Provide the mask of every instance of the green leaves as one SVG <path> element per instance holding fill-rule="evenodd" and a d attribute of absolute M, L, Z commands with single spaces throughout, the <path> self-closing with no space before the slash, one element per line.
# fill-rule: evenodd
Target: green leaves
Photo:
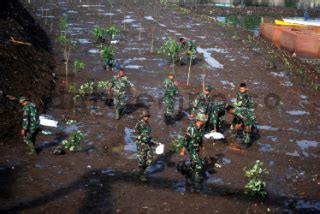
<path fill-rule="evenodd" d="M 114 39 L 115 35 L 119 32 L 119 29 L 114 25 L 112 25 L 112 26 L 108 28 L 104 28 L 96 26 L 93 31 L 93 33 L 97 40 L 102 39 L 104 39 L 105 36 L 108 35 L 111 37 L 111 40 Z"/>
<path fill-rule="evenodd" d="M 81 70 L 85 68 L 85 63 L 80 60 L 76 59 L 73 64 L 73 69 L 75 74 L 76 72 L 76 74 Z"/>
<path fill-rule="evenodd" d="M 112 85 L 113 84 L 109 81 L 100 81 L 96 82 L 94 81 L 90 81 L 92 82 L 88 82 L 80 86 L 80 87 L 78 91 L 80 96 L 84 97 L 85 96 L 91 94 L 97 89 L 103 89 L 103 90 L 111 87 Z"/>
<path fill-rule="evenodd" d="M 62 143 L 63 147 L 68 150 L 70 151 L 74 151 L 79 147 L 80 143 L 84 138 L 84 134 L 79 130 L 75 132 L 71 134 L 71 135 L 67 140 L 63 140 Z"/>
<path fill-rule="evenodd" d="M 104 47 L 101 51 L 100 53 L 103 58 L 104 58 L 106 65 L 112 65 L 114 61 L 114 49 L 110 47 Z"/>
<path fill-rule="evenodd" d="M 80 86 L 79 91 L 79 95 L 81 96 L 85 96 L 89 94 L 92 94 L 94 90 L 94 83 L 96 82 L 88 82 Z"/>
<path fill-rule="evenodd" d="M 112 26 L 106 29 L 106 33 L 110 35 L 112 40 L 113 40 L 117 32 L 119 32 L 119 29 L 114 25 L 112 25 Z"/>
<path fill-rule="evenodd" d="M 171 38 L 169 38 L 160 48 L 158 52 L 158 53 L 163 54 L 169 57 L 169 59 L 173 61 L 175 57 L 177 60 L 178 56 L 180 50 L 180 46 L 179 43 L 175 40 Z"/>
<path fill-rule="evenodd" d="M 111 81 L 98 81 L 97 84 L 97 88 L 99 89 L 103 89 L 110 88 L 112 85 Z"/>
<path fill-rule="evenodd" d="M 60 31 L 64 31 L 67 30 L 68 26 L 67 18 L 64 16 L 62 17 L 60 17 L 58 21 L 58 26 L 60 30 Z"/>
<path fill-rule="evenodd" d="M 70 41 L 65 34 L 61 34 L 57 37 L 59 38 L 57 39 L 60 44 L 64 46 L 65 45 L 67 45 Z"/>
<path fill-rule="evenodd" d="M 96 26 L 93 31 L 93 33 L 97 40 L 99 39 L 103 39 L 106 35 L 107 33 L 107 29 L 105 28 L 103 28 Z"/>
<path fill-rule="evenodd" d="M 247 194 L 251 196 L 257 196 L 266 197 L 268 193 L 265 191 L 266 184 L 262 179 L 263 176 L 268 174 L 269 173 L 267 169 L 265 168 L 263 168 L 263 162 L 262 162 L 259 160 L 257 160 L 253 166 L 249 169 L 244 168 L 245 172 L 245 176 L 248 180 L 248 182 L 245 186 L 245 194 Z"/>
<path fill-rule="evenodd" d="M 177 152 L 178 154 L 180 150 L 180 149 L 184 147 L 185 145 L 186 140 L 185 139 L 182 135 L 178 135 L 176 139 L 172 141 L 171 141 L 170 145 L 171 144 L 173 151 Z"/>

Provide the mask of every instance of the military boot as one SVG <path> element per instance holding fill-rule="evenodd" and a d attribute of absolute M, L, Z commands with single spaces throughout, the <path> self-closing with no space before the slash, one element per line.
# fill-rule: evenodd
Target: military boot
<path fill-rule="evenodd" d="M 139 171 L 139 180 L 143 182 L 147 182 L 147 179 L 144 174 L 145 170 L 141 168 Z"/>
<path fill-rule="evenodd" d="M 118 120 L 120 119 L 120 109 L 116 109 L 116 114 L 115 119 Z"/>
<path fill-rule="evenodd" d="M 200 184 L 201 183 L 203 178 L 200 172 L 195 172 L 194 177 L 194 181 L 197 185 L 197 183 Z"/>
<path fill-rule="evenodd" d="M 31 143 L 27 144 L 27 145 L 29 149 L 29 153 L 28 151 L 27 154 L 32 155 L 36 155 L 36 151 L 34 145 Z"/>

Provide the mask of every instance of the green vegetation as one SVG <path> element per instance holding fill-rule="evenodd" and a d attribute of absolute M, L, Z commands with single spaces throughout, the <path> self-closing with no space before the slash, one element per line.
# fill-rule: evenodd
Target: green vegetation
<path fill-rule="evenodd" d="M 176 139 L 172 140 L 170 144 L 171 144 L 172 148 L 172 150 L 176 152 L 176 153 L 180 153 L 178 152 L 184 147 L 185 143 L 185 139 L 182 135 L 178 135 Z"/>
<path fill-rule="evenodd" d="M 74 62 L 73 66 L 73 70 L 76 75 L 78 73 L 85 68 L 85 63 L 80 60 L 76 59 Z"/>
<path fill-rule="evenodd" d="M 78 89 L 79 96 L 83 97 L 85 96 L 93 93 L 95 89 L 105 89 L 110 88 L 112 83 L 109 81 L 100 81 L 94 82 L 96 81 L 90 81 L 92 82 L 88 82 L 80 86 L 79 91 Z"/>
<path fill-rule="evenodd" d="M 104 28 L 97 26 L 94 28 L 93 33 L 97 41 L 97 42 L 101 42 L 105 41 L 105 37 L 108 35 L 109 35 L 111 40 L 112 40 L 116 37 L 115 36 L 117 32 L 118 34 L 119 30 L 115 25 L 112 25 L 112 26 L 108 28 Z"/>
<path fill-rule="evenodd" d="M 63 140 L 62 143 L 63 147 L 66 149 L 70 151 L 75 151 L 78 147 L 79 149 L 80 143 L 84 138 L 84 134 L 79 130 L 75 132 L 71 134 L 71 135 L 67 140 Z"/>
<path fill-rule="evenodd" d="M 100 54 L 101 52 L 101 55 L 103 58 L 107 67 L 110 66 L 108 67 L 112 67 L 114 62 L 114 49 L 110 47 L 105 47 L 101 50 Z"/>
<path fill-rule="evenodd" d="M 158 52 L 165 55 L 169 58 L 169 60 L 172 64 L 173 65 L 173 69 L 171 70 L 174 70 L 174 65 L 177 60 L 179 60 L 179 56 L 180 46 L 178 42 L 175 39 L 169 38 L 160 48 Z"/>
<path fill-rule="evenodd" d="M 114 25 L 112 25 L 112 26 L 106 29 L 107 34 L 109 34 L 111 38 L 112 41 L 115 37 L 116 33 L 120 32 L 119 31 L 119 29 Z"/>
<path fill-rule="evenodd" d="M 268 174 L 268 173 L 267 169 L 263 168 L 263 162 L 262 162 L 259 160 L 257 160 L 254 165 L 250 168 L 248 169 L 244 168 L 245 172 L 245 177 L 247 178 L 248 182 L 245 186 L 245 190 L 244 192 L 250 196 L 259 196 L 263 197 L 263 198 L 267 196 L 266 185 L 266 181 L 265 183 L 262 179 L 264 175 Z"/>
<path fill-rule="evenodd" d="M 66 87 L 68 84 L 68 74 L 69 62 L 71 51 L 71 42 L 68 38 L 67 32 L 68 30 L 68 25 L 67 18 L 65 17 L 60 17 L 58 23 L 60 33 L 58 37 L 58 41 L 63 47 L 63 53 L 65 64 L 65 79 Z"/>
<path fill-rule="evenodd" d="M 98 43 L 98 41 L 103 41 L 105 36 L 106 36 L 107 32 L 106 33 L 106 28 L 103 28 L 96 26 L 93 31 L 93 33 Z"/>
<path fill-rule="evenodd" d="M 66 125 L 72 125 L 77 124 L 77 121 L 75 120 L 67 120 L 66 123 Z"/>

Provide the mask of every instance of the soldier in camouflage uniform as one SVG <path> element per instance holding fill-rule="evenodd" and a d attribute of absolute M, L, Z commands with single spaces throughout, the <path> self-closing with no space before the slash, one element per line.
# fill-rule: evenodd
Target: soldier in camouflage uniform
<path fill-rule="evenodd" d="M 251 136 L 254 128 L 255 118 L 253 111 L 249 109 L 245 108 L 240 108 L 236 107 L 236 108 L 232 106 L 228 106 L 226 109 L 228 112 L 239 118 L 239 123 L 235 126 L 236 130 L 239 130 L 241 127 L 243 130 L 243 138 L 244 138 L 242 146 L 245 148 L 249 147 L 251 142 Z"/>
<path fill-rule="evenodd" d="M 147 167 L 150 166 L 153 160 L 153 155 L 151 145 L 151 138 L 152 140 L 151 133 L 151 127 L 149 123 L 149 119 L 150 115 L 147 111 L 143 111 L 141 115 L 141 120 L 136 124 L 134 133 L 135 135 L 136 142 L 137 148 L 137 155 L 139 170 L 140 168 L 139 175 L 139 179 L 144 182 L 147 181 L 146 177 L 144 176 L 144 172 Z"/>
<path fill-rule="evenodd" d="M 31 102 L 26 99 L 26 97 L 19 97 L 19 102 L 22 107 L 23 119 L 22 124 L 22 128 L 21 132 L 24 141 L 28 147 L 30 151 L 28 154 L 36 154 L 35 145 L 36 137 L 40 128 L 40 125 L 38 113 L 35 105 Z"/>
<path fill-rule="evenodd" d="M 197 51 L 196 49 L 196 45 L 191 40 L 187 42 L 184 38 L 180 38 L 179 40 L 180 44 L 180 52 L 179 54 L 180 64 L 186 64 L 186 57 L 183 56 L 192 57 L 193 57 L 193 60 L 196 55 Z"/>
<path fill-rule="evenodd" d="M 203 145 L 204 126 L 207 121 L 207 116 L 204 114 L 197 114 L 195 123 L 189 125 L 185 134 L 186 144 L 185 146 L 190 156 L 192 175 L 195 182 L 199 182 L 200 181 L 202 177 L 203 167 L 203 160 L 200 155 L 200 150 Z"/>
<path fill-rule="evenodd" d="M 241 83 L 240 86 L 239 91 L 237 94 L 235 106 L 238 108 L 245 108 L 253 112 L 254 112 L 254 104 L 252 96 L 248 93 L 248 89 L 245 83 Z M 233 129 L 235 125 L 236 125 L 239 123 L 240 119 L 235 116 L 233 121 L 231 129 Z"/>
<path fill-rule="evenodd" d="M 198 94 L 196 98 L 193 103 L 193 107 L 191 113 L 191 117 L 193 118 L 198 114 L 208 114 L 208 108 L 211 101 L 211 98 L 210 93 L 212 89 L 213 88 L 209 86 L 205 86 L 204 90 L 202 93 Z"/>
<path fill-rule="evenodd" d="M 222 118 L 225 114 L 225 110 L 227 103 L 223 101 L 218 101 L 220 102 L 212 102 L 209 104 L 208 117 L 207 127 L 206 127 L 208 131 L 217 132 L 219 132 L 222 126 Z"/>
<path fill-rule="evenodd" d="M 136 91 L 133 84 L 132 84 L 124 74 L 124 70 L 121 68 L 120 68 L 117 75 L 114 76 L 111 81 L 111 87 L 109 88 L 110 94 L 112 89 L 114 97 L 114 104 L 116 112 L 116 119 L 119 120 L 125 108 L 126 104 L 126 98 L 127 100 L 126 93 L 127 84 L 128 85 L 132 88 L 134 92 Z"/>
<path fill-rule="evenodd" d="M 170 72 L 168 78 L 165 79 L 163 84 L 164 84 L 165 91 L 164 92 L 164 114 L 165 122 L 169 125 L 172 121 L 174 117 L 174 110 L 175 98 L 178 94 L 178 90 L 177 86 L 178 84 L 174 79 L 174 73 L 172 72 Z"/>

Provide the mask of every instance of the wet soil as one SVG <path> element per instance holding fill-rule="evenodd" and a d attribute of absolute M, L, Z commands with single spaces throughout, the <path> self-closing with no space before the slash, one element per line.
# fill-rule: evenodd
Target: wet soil
<path fill-rule="evenodd" d="M 37 145 L 40 150 L 39 155 L 33 157 L 24 155 L 24 146 L 20 143 L 2 146 L 0 153 L 1 210 L 8 212 L 41 213 L 165 213 L 270 213 L 319 212 L 319 160 L 320 154 L 319 95 L 313 90 L 301 83 L 301 78 L 289 72 L 281 60 L 277 60 L 277 68 L 271 69 L 266 66 L 272 55 L 267 50 L 254 42 L 231 39 L 233 33 L 225 31 L 216 23 L 183 13 L 179 8 L 164 8 L 154 1 L 116 1 L 111 5 L 105 1 L 39 1 L 23 2 L 27 8 L 49 33 L 53 42 L 57 36 L 57 19 L 63 14 L 67 14 L 70 32 L 74 40 L 80 43 L 71 53 L 71 60 L 80 59 L 86 62 L 86 67 L 78 76 L 76 80 L 77 86 L 89 80 L 109 80 L 114 73 L 104 70 L 102 57 L 93 50 L 97 48 L 91 32 L 95 25 L 107 26 L 114 22 L 121 30 L 117 37 L 120 43 L 115 45 L 117 62 L 127 66 L 126 73 L 128 77 L 136 86 L 139 96 L 132 97 L 126 114 L 118 122 L 114 118 L 114 111 L 103 96 L 92 96 L 76 103 L 76 114 L 73 115 L 72 95 L 66 92 L 64 82 L 64 63 L 55 63 L 59 71 L 59 81 L 56 92 L 48 111 L 53 118 L 61 122 L 61 129 L 52 129 L 53 135 L 39 135 Z M 190 122 L 186 116 L 194 94 L 201 89 L 202 80 L 216 88 L 211 94 L 222 99 L 233 100 L 237 91 L 237 86 L 242 82 L 247 82 L 255 99 L 257 120 L 260 136 L 248 150 L 232 150 L 226 144 L 206 142 L 203 156 L 210 157 L 217 161 L 221 168 L 216 168 L 204 184 L 200 191 L 186 186 L 184 177 L 177 172 L 175 165 L 179 160 L 187 159 L 171 152 L 169 143 L 178 133 L 182 133 Z M 166 76 L 167 60 L 155 51 L 168 37 L 177 38 L 182 36 L 194 40 L 201 47 L 197 62 L 192 68 L 191 79 L 191 86 L 185 86 L 188 66 L 176 66 L 177 78 L 181 83 L 180 89 L 183 102 L 181 107 L 184 112 L 173 125 L 165 126 L 162 115 L 162 82 Z M 137 165 L 134 149 L 130 146 L 129 132 L 138 120 L 139 111 L 147 106 L 150 111 L 154 138 L 166 144 L 165 155 L 155 156 L 155 163 L 149 170 L 149 183 L 139 183 Z M 243 192 L 245 182 L 243 168 L 254 163 L 257 159 L 262 160 L 271 173 L 266 178 L 269 195 L 265 200 L 247 197 Z M 83 151 L 71 153 L 61 156 L 52 155 L 53 149 L 74 129 L 80 129 L 86 136 L 82 145 Z M 53 44 L 56 62 L 61 62 L 63 57 L 59 45 Z M 79 123 L 71 127 L 64 124 L 64 119 L 76 119 Z M 232 137 L 227 137 L 228 143 L 237 143 Z M 51 28 L 48 16 L 52 16 L 53 28 Z M 226 115 L 225 122 L 230 123 L 231 117 Z M 152 50 L 152 28 L 155 36 Z"/>

